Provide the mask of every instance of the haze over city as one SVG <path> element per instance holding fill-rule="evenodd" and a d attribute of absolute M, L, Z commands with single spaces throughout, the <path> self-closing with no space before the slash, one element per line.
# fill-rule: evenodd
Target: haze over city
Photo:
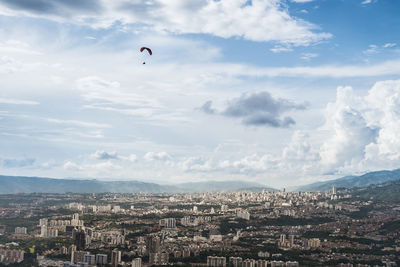
<path fill-rule="evenodd" d="M 160 0 L 142 1 L 104 0 L 98 1 L 0 0 L 0 174 L 65 178 L 94 178 L 106 180 L 138 180 L 167 184 L 213 180 L 245 180 L 279 188 L 298 185 L 377 170 L 398 168 L 400 153 L 400 79 L 399 20 L 400 4 L 396 1 L 372 0 L 293 0 L 213 1 L 209 0 L 175 1 Z M 142 46 L 151 48 L 153 55 L 138 51 Z"/>

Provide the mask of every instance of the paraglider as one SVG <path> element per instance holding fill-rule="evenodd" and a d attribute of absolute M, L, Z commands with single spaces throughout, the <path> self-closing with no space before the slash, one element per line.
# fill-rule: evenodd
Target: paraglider
<path fill-rule="evenodd" d="M 140 52 L 143 52 L 145 49 L 151 57 L 152 54 L 152 50 L 149 48 L 145 47 L 141 47 L 140 50 Z M 146 64 L 144 61 L 142 64 Z"/>

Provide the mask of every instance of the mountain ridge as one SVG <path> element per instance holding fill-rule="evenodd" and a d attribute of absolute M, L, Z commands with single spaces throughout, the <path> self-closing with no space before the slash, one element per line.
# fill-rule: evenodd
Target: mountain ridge
<path fill-rule="evenodd" d="M 362 175 L 356 176 L 345 176 L 337 179 L 326 181 L 321 181 L 297 187 L 292 191 L 327 191 L 331 190 L 332 186 L 339 187 L 349 188 L 362 187 L 366 187 L 370 185 L 377 184 L 385 183 L 386 182 L 400 180 L 400 169 L 393 170 L 385 170 L 369 172 Z"/>
<path fill-rule="evenodd" d="M 10 176 L 0 175 L 0 194 L 15 193 L 65 193 L 69 192 L 74 193 L 101 193 L 105 192 L 118 193 L 173 193 L 196 192 L 235 191 L 239 191 L 246 188 L 250 189 L 259 190 L 265 189 L 273 192 L 277 190 L 257 183 L 241 181 L 216 181 L 194 182 L 190 182 L 173 185 L 161 185 L 156 183 L 134 180 L 126 181 L 108 181 L 93 179 L 68 179 L 40 177 L 18 176 Z"/>

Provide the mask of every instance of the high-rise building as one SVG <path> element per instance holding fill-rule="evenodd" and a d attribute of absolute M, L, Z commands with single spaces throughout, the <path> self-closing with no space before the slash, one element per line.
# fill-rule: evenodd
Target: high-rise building
<path fill-rule="evenodd" d="M 47 225 L 41 225 L 41 231 L 40 236 L 43 237 L 47 237 Z"/>
<path fill-rule="evenodd" d="M 280 245 L 283 246 L 285 244 L 286 240 L 286 234 L 281 234 L 280 237 Z"/>
<path fill-rule="evenodd" d="M 136 258 L 133 260 L 132 261 L 131 267 L 142 267 L 142 259 L 140 258 Z"/>
<path fill-rule="evenodd" d="M 118 265 L 121 261 L 121 251 L 120 251 L 116 249 L 115 248 L 112 252 L 111 257 L 111 266 L 115 267 L 119 266 Z"/>
<path fill-rule="evenodd" d="M 294 244 L 294 235 L 289 235 L 289 245 L 291 248 Z"/>
<path fill-rule="evenodd" d="M 162 219 L 159 221 L 159 225 L 162 227 L 171 228 L 171 229 L 176 228 L 176 219 L 174 218 L 164 218 L 166 219 Z"/>
<path fill-rule="evenodd" d="M 268 265 L 268 261 L 266 260 L 258 260 L 257 263 L 257 267 L 267 267 Z"/>
<path fill-rule="evenodd" d="M 242 263 L 243 261 L 241 257 L 230 257 L 229 260 L 229 266 L 232 267 L 242 267 Z"/>
<path fill-rule="evenodd" d="M 84 250 L 86 247 L 86 234 L 84 230 L 82 229 L 76 229 L 74 230 L 73 231 L 73 237 L 74 243 L 76 246 L 77 250 Z"/>
<path fill-rule="evenodd" d="M 226 257 L 208 256 L 207 259 L 207 266 L 210 267 L 226 267 Z"/>
<path fill-rule="evenodd" d="M 95 255 L 87 254 L 85 255 L 84 256 L 84 262 L 90 265 L 94 265 L 96 264 L 96 260 Z"/>
<path fill-rule="evenodd" d="M 221 211 L 224 212 L 228 211 L 228 206 L 224 204 L 222 205 L 221 206 Z"/>
<path fill-rule="evenodd" d="M 336 188 L 334 184 L 332 187 L 332 194 L 335 195 L 336 195 Z"/>
<path fill-rule="evenodd" d="M 308 247 L 313 248 L 317 248 L 321 246 L 321 242 L 320 239 L 316 238 L 311 238 L 313 239 L 309 239 L 308 242 Z"/>
<path fill-rule="evenodd" d="M 41 227 L 41 231 L 40 236 L 46 238 L 53 238 L 58 236 L 58 231 L 57 229 L 49 228 L 47 227 L 49 226 L 43 225 Z"/>
<path fill-rule="evenodd" d="M 166 265 L 169 261 L 169 253 L 165 252 L 159 252 L 157 253 L 150 253 L 149 256 L 149 264 L 152 265 Z"/>
<path fill-rule="evenodd" d="M 160 238 L 158 236 L 148 237 L 148 243 L 149 253 L 155 253 L 160 252 L 160 248 L 161 244 Z"/>
<path fill-rule="evenodd" d="M 256 263 L 257 262 L 253 259 L 247 259 L 243 261 L 242 266 L 243 267 L 255 267 Z"/>
<path fill-rule="evenodd" d="M 97 254 L 96 257 L 96 264 L 102 266 L 102 265 L 106 265 L 107 263 L 107 255 L 105 254 Z"/>
<path fill-rule="evenodd" d="M 42 218 L 41 220 L 40 218 L 39 225 L 40 226 L 48 226 L 48 219 L 46 218 Z"/>

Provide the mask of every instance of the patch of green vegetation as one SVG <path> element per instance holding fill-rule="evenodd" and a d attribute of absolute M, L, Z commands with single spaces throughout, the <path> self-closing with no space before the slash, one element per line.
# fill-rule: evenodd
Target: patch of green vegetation
<path fill-rule="evenodd" d="M 335 221 L 331 218 L 327 217 L 322 217 L 302 218 L 296 218 L 288 216 L 281 216 L 277 218 L 268 218 L 261 221 L 260 220 L 260 224 L 265 225 L 271 226 L 275 225 L 280 226 L 288 226 L 307 225 L 316 225 Z"/>
<path fill-rule="evenodd" d="M 360 219 L 365 218 L 369 215 L 367 214 L 374 209 L 374 207 L 373 205 L 369 205 L 367 206 L 361 207 L 359 211 L 351 212 L 348 216 L 354 219 Z"/>
<path fill-rule="evenodd" d="M 383 184 L 369 186 L 366 190 L 363 190 L 355 191 L 353 195 L 358 198 L 364 200 L 372 200 L 380 202 L 396 203 L 400 203 L 400 180 L 397 180 L 392 182 Z"/>

